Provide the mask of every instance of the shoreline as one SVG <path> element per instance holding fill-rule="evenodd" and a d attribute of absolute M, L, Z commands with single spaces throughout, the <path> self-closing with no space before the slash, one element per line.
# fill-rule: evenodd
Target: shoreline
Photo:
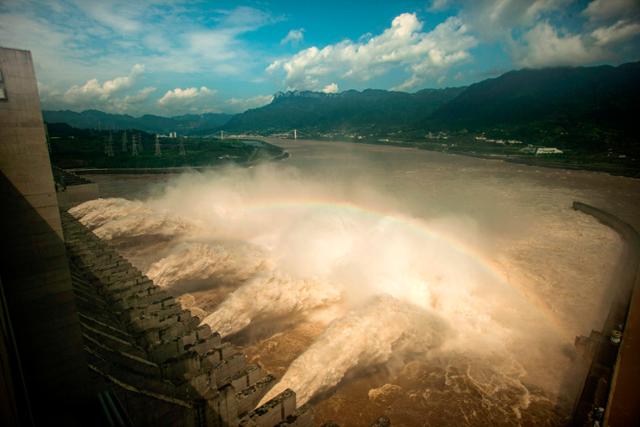
<path fill-rule="evenodd" d="M 146 167 L 138 168 L 81 168 L 63 169 L 76 175 L 107 174 L 111 174 L 116 175 L 121 174 L 125 175 L 164 174 L 176 174 L 189 171 L 204 172 L 208 170 L 212 170 L 231 165 L 243 167 L 251 167 L 259 163 L 254 161 L 239 163 L 230 163 L 202 166 L 186 166 L 168 167 L 150 168 Z M 290 153 L 283 149 L 283 153 L 266 160 L 268 162 L 283 161 L 290 157 Z"/>
<path fill-rule="evenodd" d="M 297 141 L 329 142 L 353 144 L 354 145 L 366 145 L 399 148 L 407 148 L 451 155 L 457 155 L 488 160 L 496 160 L 504 162 L 536 167 L 541 167 L 553 169 L 562 169 L 572 171 L 600 172 L 615 176 L 640 179 L 640 166 L 638 169 L 622 168 L 616 168 L 614 165 L 601 167 L 594 166 L 587 164 L 582 165 L 580 164 L 564 163 L 551 160 L 545 160 L 541 158 L 528 158 L 518 157 L 502 154 L 491 155 L 453 150 L 437 150 L 417 145 L 409 142 L 405 143 L 397 143 L 358 142 L 343 140 L 301 139 Z M 296 140 L 285 139 L 266 137 L 260 137 L 266 142 L 276 145 L 278 141 L 283 141 L 287 143 L 295 143 Z"/>

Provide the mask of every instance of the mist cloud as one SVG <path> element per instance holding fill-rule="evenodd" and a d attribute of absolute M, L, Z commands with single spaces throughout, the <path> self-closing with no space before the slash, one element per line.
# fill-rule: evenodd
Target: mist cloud
<path fill-rule="evenodd" d="M 388 208 L 394 203 L 359 181 L 352 185 L 318 180 L 286 167 L 261 166 L 253 169 L 233 168 L 202 174 L 186 174 L 171 181 L 159 196 L 147 200 L 101 199 L 83 204 L 69 211 L 104 239 L 125 242 L 160 236 L 166 241 L 161 252 L 156 254 L 146 273 L 158 284 L 180 294 L 194 289 L 205 291 L 225 288 L 221 302 L 207 308 L 201 319 L 224 336 L 232 336 L 266 320 L 288 317 L 321 319 L 327 329 L 294 361 L 274 391 L 289 387 L 295 389 L 302 403 L 339 384 L 350 372 L 420 353 L 426 358 L 463 354 L 479 360 L 512 361 L 514 342 L 522 349 L 546 335 L 548 348 L 560 349 L 563 341 L 528 297 L 509 284 L 467 246 L 479 243 L 472 223 L 435 218 L 427 222 Z M 522 366 L 516 377 L 509 380 L 519 384 Z"/>

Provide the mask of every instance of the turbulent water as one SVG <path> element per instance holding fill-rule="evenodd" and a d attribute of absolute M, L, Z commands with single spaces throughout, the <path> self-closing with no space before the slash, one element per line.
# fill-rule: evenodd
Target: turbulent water
<path fill-rule="evenodd" d="M 373 159 L 355 158 L 348 152 L 344 164 L 323 158 L 340 146 L 299 145 L 299 164 L 223 170 L 204 174 L 186 174 L 163 184 L 155 196 L 133 201 L 122 198 L 97 199 L 69 210 L 100 237 L 110 241 L 160 285 L 169 288 L 206 323 L 225 336 L 242 341 L 253 358 L 282 376 L 264 400 L 289 387 L 296 391 L 299 404 L 311 401 L 319 414 L 347 425 L 368 425 L 374 415 L 388 414 L 401 425 L 424 425 L 425 413 L 436 424 L 445 420 L 467 425 L 562 424 L 572 398 L 573 337 L 596 328 L 605 311 L 597 308 L 607 298 L 606 290 L 621 249 L 618 237 L 600 224 L 568 209 L 568 199 L 581 197 L 580 191 L 553 190 L 527 179 L 506 180 L 481 171 L 479 159 L 470 170 L 466 162 L 454 169 L 423 158 L 428 172 L 416 171 L 415 153 L 402 158 L 404 151 L 379 152 L 372 147 Z M 391 161 L 381 175 L 379 161 Z"/>

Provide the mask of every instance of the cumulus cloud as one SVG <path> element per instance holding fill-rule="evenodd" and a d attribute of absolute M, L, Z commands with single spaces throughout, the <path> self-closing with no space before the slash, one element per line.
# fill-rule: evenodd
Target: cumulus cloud
<path fill-rule="evenodd" d="M 634 16 L 637 18 L 640 13 L 640 3 L 636 0 L 594 0 L 584 9 L 583 13 L 590 21 L 596 21 L 617 20 L 623 18 L 629 18 Z"/>
<path fill-rule="evenodd" d="M 569 16 L 565 11 L 573 0 L 534 0 L 530 1 L 512 0 L 480 0 L 469 2 L 462 0 L 447 0 L 431 2 L 431 10 L 456 9 L 458 18 L 468 26 L 469 32 L 484 42 L 501 42 L 511 54 L 515 66 L 534 67 L 573 65 L 586 65 L 608 60 L 621 59 L 626 56 L 630 57 L 627 43 L 640 32 L 640 24 L 638 20 L 640 5 L 636 0 L 592 0 L 578 16 Z M 572 20 L 573 25 L 564 25 Z"/>
<path fill-rule="evenodd" d="M 335 83 L 331 83 L 327 85 L 322 89 L 322 92 L 327 93 L 337 93 L 339 90 L 338 85 Z"/>
<path fill-rule="evenodd" d="M 522 27 L 529 27 L 534 24 L 542 17 L 549 13 L 556 12 L 569 4 L 573 0 L 532 0 L 528 1 L 518 0 L 476 0 L 472 1 L 460 0 L 433 0 L 430 5 L 430 11 L 439 11 L 451 9 L 457 9 L 459 18 L 469 27 L 470 31 L 483 40 L 494 40 L 510 37 L 513 30 Z"/>
<path fill-rule="evenodd" d="M 100 83 L 98 79 L 94 78 L 87 81 L 82 85 L 73 85 L 64 93 L 63 97 L 64 101 L 70 104 L 92 103 L 108 101 L 111 96 L 125 89 L 130 88 L 144 71 L 144 66 L 140 64 L 135 64 L 127 76 L 122 76 Z"/>
<path fill-rule="evenodd" d="M 133 63 L 143 63 L 154 73 L 184 73 L 207 72 L 214 78 L 231 76 L 252 78 L 255 70 L 264 70 L 264 50 L 256 48 L 241 36 L 279 21 L 281 17 L 261 8 L 239 6 L 226 9 L 201 5 L 194 6 L 182 1 L 171 2 L 154 0 L 141 0 L 133 2 L 124 0 L 105 0 L 101 2 L 74 1 L 56 2 L 40 0 L 27 0 L 15 2 L 2 2 L 0 9 L 0 38 L 5 45 L 32 51 L 38 77 L 49 86 L 62 93 L 72 85 L 80 86 L 90 78 L 96 78 L 84 90 L 95 93 L 98 85 L 110 78 L 111 70 L 121 70 Z M 49 104 L 47 108 L 64 108 L 69 106 L 60 99 L 54 104 Z M 192 82 L 190 86 L 211 85 L 207 82 Z M 77 108 L 94 108 L 88 104 L 77 104 Z"/>
<path fill-rule="evenodd" d="M 217 111 L 219 110 L 213 107 L 213 99 L 217 91 L 203 86 L 202 87 L 176 88 L 168 91 L 155 103 L 164 111 L 173 114 L 195 113 Z"/>
<path fill-rule="evenodd" d="M 130 95 L 127 95 L 122 98 L 116 99 L 114 101 L 114 106 L 116 111 L 123 112 L 127 112 L 139 106 L 143 103 L 149 99 L 150 95 L 154 93 L 157 89 L 154 87 L 146 87 Z"/>
<path fill-rule="evenodd" d="M 537 68 L 549 66 L 572 65 L 578 65 L 595 61 L 602 58 L 603 52 L 597 49 L 589 49 L 580 35 L 567 33 L 563 34 L 559 33 L 553 26 L 545 22 L 537 25 L 524 35 L 522 41 L 515 45 L 514 53 L 514 57 L 519 65 L 526 67 Z"/>
<path fill-rule="evenodd" d="M 400 67 L 411 75 L 403 84 L 404 88 L 414 87 L 421 83 L 432 73 L 443 70 L 470 57 L 469 49 L 476 45 L 476 39 L 468 33 L 467 28 L 460 19 L 452 16 L 427 33 L 422 31 L 423 24 L 418 19 L 416 14 L 404 13 L 393 19 L 391 26 L 378 35 L 356 42 L 347 40 L 320 48 L 315 46 L 305 49 L 290 57 L 272 62 L 267 68 L 269 73 L 284 72 L 286 85 L 292 89 L 319 89 L 335 78 L 356 81 L 366 81 L 386 73 L 394 67 Z"/>
<path fill-rule="evenodd" d="M 186 101 L 195 99 L 200 97 L 213 95 L 216 92 L 211 90 L 204 86 L 198 88 L 194 87 L 182 89 L 183 88 L 176 88 L 172 90 L 168 90 L 158 101 L 159 105 L 165 106 L 173 103 Z"/>
<path fill-rule="evenodd" d="M 621 20 L 611 25 L 602 25 L 591 32 L 573 33 L 560 31 L 547 22 L 540 23 L 524 34 L 521 40 L 513 43 L 513 53 L 514 59 L 518 65 L 535 68 L 551 66 L 572 66 L 592 64 L 604 61 L 614 60 L 618 58 L 618 48 L 624 48 L 624 44 L 640 34 L 640 23 Z"/>
<path fill-rule="evenodd" d="M 296 45 L 303 41 L 304 35 L 304 31 L 303 27 L 298 29 L 293 29 L 289 31 L 285 37 L 281 40 L 280 44 L 283 45 L 289 43 L 295 46 Z"/>
<path fill-rule="evenodd" d="M 600 46 L 625 41 L 639 34 L 640 34 L 640 22 L 629 22 L 621 20 L 612 25 L 600 27 L 593 31 L 592 35 L 595 39 L 595 43 Z"/>

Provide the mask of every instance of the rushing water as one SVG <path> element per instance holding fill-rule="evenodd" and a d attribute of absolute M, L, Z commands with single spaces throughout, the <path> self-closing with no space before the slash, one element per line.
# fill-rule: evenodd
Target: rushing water
<path fill-rule="evenodd" d="M 160 285 L 170 289 L 207 323 L 231 339 L 244 345 L 249 356 L 282 378 L 268 397 L 289 386 L 297 392 L 299 402 L 312 402 L 318 421 L 332 419 L 343 425 L 368 425 L 375 416 L 387 414 L 396 425 L 559 425 L 566 418 L 579 381 L 573 368 L 578 361 L 572 340 L 601 326 L 613 293 L 615 267 L 622 250 L 619 237 L 609 229 L 569 207 L 575 199 L 608 209 L 630 222 L 639 217 L 635 202 L 640 194 L 639 181 L 597 173 L 538 168 L 409 149 L 335 143 L 277 141 L 292 154 L 288 161 L 268 166 L 180 176 L 94 176 L 104 195 L 118 198 L 87 203 L 72 211 L 101 237 L 110 241 Z"/>

